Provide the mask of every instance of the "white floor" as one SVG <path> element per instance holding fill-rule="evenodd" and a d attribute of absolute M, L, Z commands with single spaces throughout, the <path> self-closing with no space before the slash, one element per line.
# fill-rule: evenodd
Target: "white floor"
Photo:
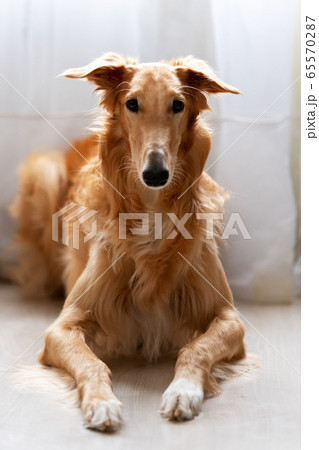
<path fill-rule="evenodd" d="M 0 291 L 0 450 L 49 449 L 69 450 L 96 449 L 159 449 L 270 450 L 292 450 L 300 448 L 300 358 L 300 308 L 298 304 L 287 306 L 265 306 L 239 305 L 239 309 L 252 325 L 246 322 L 247 345 L 248 351 L 261 355 L 263 360 L 258 379 L 252 381 L 242 377 L 223 384 L 223 392 L 217 397 L 206 400 L 201 415 L 191 422 L 170 423 L 161 418 L 158 412 L 161 395 L 169 383 L 173 372 L 173 363 L 166 361 L 153 365 L 132 361 L 123 361 L 113 365 L 113 379 L 115 390 L 125 409 L 125 424 L 120 432 L 110 435 L 88 430 L 83 427 L 79 410 L 69 408 L 58 402 L 51 394 L 38 392 L 13 384 L 13 368 L 2 374 L 24 351 L 17 364 L 35 364 L 36 352 L 42 347 L 43 337 L 32 345 L 54 319 L 61 307 L 60 303 L 48 300 L 35 302 L 23 301 L 16 286 L 2 285 Z"/>

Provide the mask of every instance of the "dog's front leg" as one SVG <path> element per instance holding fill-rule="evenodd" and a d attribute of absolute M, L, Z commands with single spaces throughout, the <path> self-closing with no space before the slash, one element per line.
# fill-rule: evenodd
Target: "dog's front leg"
<path fill-rule="evenodd" d="M 186 420 L 191 419 L 200 412 L 204 396 L 204 389 L 210 385 L 211 373 L 212 366 L 219 361 L 223 360 L 242 359 L 245 355 L 245 349 L 243 340 L 244 334 L 244 328 L 240 320 L 236 311 L 230 307 L 224 308 L 212 322 L 206 332 L 180 350 L 176 363 L 174 379 L 163 395 L 161 409 L 162 416 L 172 420 Z"/>
<path fill-rule="evenodd" d="M 62 369 L 67 372 L 75 379 L 81 403 L 81 408 L 86 426 L 102 430 L 112 430 L 119 427 L 122 421 L 121 414 L 122 405 L 113 393 L 110 370 L 90 349 L 85 342 L 84 332 L 81 328 L 82 314 L 74 308 L 72 312 L 67 309 L 64 311 L 58 320 L 46 335 L 45 346 L 39 358 L 41 363 Z M 72 315 L 72 321 L 70 321 L 70 312 Z M 76 321 L 73 319 L 76 314 Z"/>
<path fill-rule="evenodd" d="M 102 255 L 101 261 L 96 257 L 92 259 L 79 277 L 67 298 L 63 309 L 59 317 L 49 329 L 45 337 L 45 346 L 39 356 L 39 361 L 43 364 L 62 369 L 75 379 L 81 403 L 81 408 L 86 426 L 101 430 L 113 430 L 119 427 L 122 421 L 122 405 L 113 393 L 110 370 L 90 349 L 85 340 L 89 330 L 95 323 L 92 319 L 91 314 L 94 307 L 94 299 L 99 296 L 102 286 L 113 281 L 111 271 L 107 271 L 107 277 L 91 277 L 96 267 L 103 267 L 103 257 L 105 262 L 105 256 Z"/>
<path fill-rule="evenodd" d="M 43 364 L 62 369 L 68 373 L 75 379 L 81 403 L 81 408 L 85 424 L 88 427 L 103 430 L 113 430 L 119 427 L 122 422 L 122 405 L 113 393 L 110 370 L 90 349 L 85 342 L 85 337 L 80 325 L 74 324 L 70 326 L 69 320 L 62 313 L 61 317 L 47 333 L 45 340 L 45 346 L 39 357 L 39 361 Z M 72 311 L 72 316 L 75 312 L 80 317 L 77 311 Z"/>

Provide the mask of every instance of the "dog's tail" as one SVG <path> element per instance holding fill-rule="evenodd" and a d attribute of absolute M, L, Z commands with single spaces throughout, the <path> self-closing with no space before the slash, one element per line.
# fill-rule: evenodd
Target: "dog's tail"
<path fill-rule="evenodd" d="M 18 219 L 18 228 L 14 237 L 17 252 L 18 266 L 11 271 L 11 278 L 22 285 L 26 296 L 41 296 L 49 293 L 55 294 L 61 290 L 61 264 L 59 264 L 59 246 L 52 238 L 52 216 L 65 202 L 68 187 L 67 170 L 64 155 L 58 153 L 40 152 L 31 155 L 19 168 L 19 189 L 17 197 L 9 209 L 12 216 Z"/>

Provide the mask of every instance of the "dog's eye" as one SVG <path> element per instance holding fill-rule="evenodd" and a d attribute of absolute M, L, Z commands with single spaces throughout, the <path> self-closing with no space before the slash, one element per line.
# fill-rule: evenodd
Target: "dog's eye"
<path fill-rule="evenodd" d="M 126 102 L 126 107 L 132 112 L 138 112 L 138 103 L 137 99 L 131 99 Z"/>
<path fill-rule="evenodd" d="M 173 103 L 172 109 L 174 113 L 178 113 L 182 111 L 184 108 L 184 103 L 182 101 L 178 100 L 174 100 Z"/>

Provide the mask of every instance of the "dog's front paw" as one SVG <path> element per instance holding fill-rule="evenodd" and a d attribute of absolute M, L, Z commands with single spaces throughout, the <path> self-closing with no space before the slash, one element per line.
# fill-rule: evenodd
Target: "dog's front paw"
<path fill-rule="evenodd" d="M 116 399 L 112 399 L 107 401 L 104 401 L 100 399 L 96 399 L 89 402 L 83 409 L 84 424 L 88 428 L 96 429 L 102 431 L 114 431 L 118 429 L 122 424 L 122 405 L 120 401 Z"/>
<path fill-rule="evenodd" d="M 192 382 L 182 378 L 176 381 L 171 383 L 164 393 L 162 398 L 161 411 L 162 416 L 171 420 L 190 420 L 200 412 L 204 396 L 203 390 Z"/>

